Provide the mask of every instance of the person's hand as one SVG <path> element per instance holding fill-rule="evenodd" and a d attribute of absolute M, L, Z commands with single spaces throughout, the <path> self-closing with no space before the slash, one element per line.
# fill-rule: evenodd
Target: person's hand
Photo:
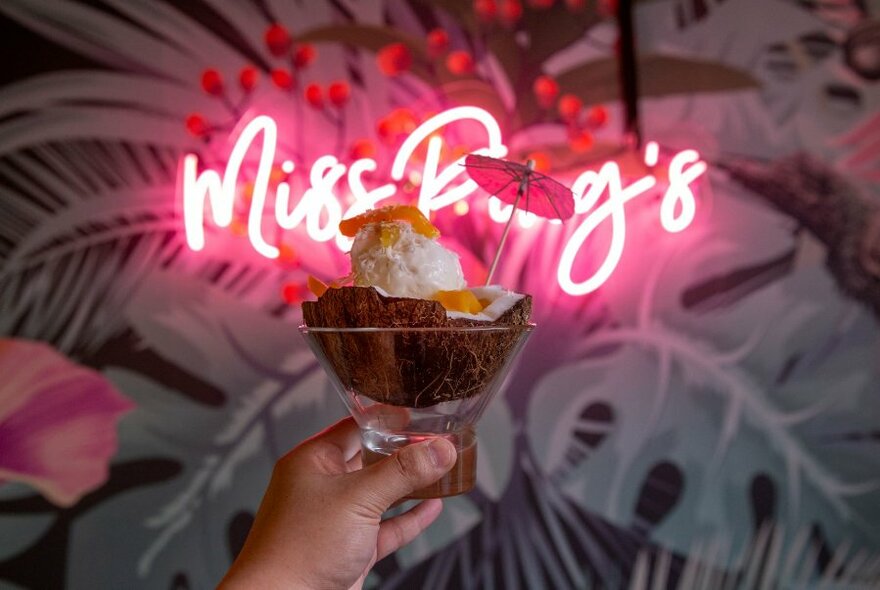
<path fill-rule="evenodd" d="M 456 459 L 456 451 L 451 443 L 440 438 L 407 446 L 393 455 L 365 468 L 361 464 L 359 431 L 353 419 L 347 418 L 299 445 L 278 461 L 248 537 L 238 557 L 221 584 L 220 589 L 249 588 L 273 589 L 278 588 L 339 589 L 360 587 L 373 564 L 412 540 L 436 519 L 443 506 L 439 499 L 426 500 L 401 515 L 382 521 L 381 515 L 403 497 L 436 481 L 452 467 Z"/>

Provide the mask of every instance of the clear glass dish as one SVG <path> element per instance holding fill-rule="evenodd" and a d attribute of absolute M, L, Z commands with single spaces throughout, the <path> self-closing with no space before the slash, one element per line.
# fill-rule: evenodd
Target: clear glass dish
<path fill-rule="evenodd" d="M 410 498 L 442 497 L 468 492 L 476 483 L 476 423 L 500 387 L 512 364 L 535 326 L 529 324 L 423 328 L 329 328 L 301 326 L 300 330 L 361 429 L 364 463 L 368 465 L 406 445 L 434 437 L 444 437 L 456 446 L 458 459 L 451 471 L 435 484 L 412 494 Z"/>

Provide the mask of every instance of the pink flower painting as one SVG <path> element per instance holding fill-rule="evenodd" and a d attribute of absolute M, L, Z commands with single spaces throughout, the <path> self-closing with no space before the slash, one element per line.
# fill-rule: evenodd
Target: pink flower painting
<path fill-rule="evenodd" d="M 109 461 L 117 449 L 117 421 L 135 405 L 122 395 L 99 373 L 72 362 L 46 344 L 20 340 L 0 339 L 0 482 L 19 481 L 33 486 L 54 504 L 65 507 L 75 504 L 81 497 L 107 480 Z"/>

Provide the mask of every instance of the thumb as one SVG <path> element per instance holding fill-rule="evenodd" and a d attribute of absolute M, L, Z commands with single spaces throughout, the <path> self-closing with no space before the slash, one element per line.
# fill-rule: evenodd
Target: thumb
<path fill-rule="evenodd" d="M 439 479 L 451 469 L 456 460 L 456 451 L 453 443 L 441 438 L 436 438 L 428 441 L 407 445 L 392 455 L 355 473 L 354 487 L 365 502 L 367 506 L 376 511 L 377 518 L 397 501 L 417 490 L 433 483 Z"/>

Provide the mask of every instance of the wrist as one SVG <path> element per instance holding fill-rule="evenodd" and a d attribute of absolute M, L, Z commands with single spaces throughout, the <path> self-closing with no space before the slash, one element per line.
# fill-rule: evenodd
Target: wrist
<path fill-rule="evenodd" d="M 257 564 L 240 565 L 235 562 L 218 586 L 216 590 L 250 590 L 257 588 L 264 590 L 316 590 L 316 586 L 308 583 L 293 571 L 277 571 L 268 565 L 264 566 Z"/>

